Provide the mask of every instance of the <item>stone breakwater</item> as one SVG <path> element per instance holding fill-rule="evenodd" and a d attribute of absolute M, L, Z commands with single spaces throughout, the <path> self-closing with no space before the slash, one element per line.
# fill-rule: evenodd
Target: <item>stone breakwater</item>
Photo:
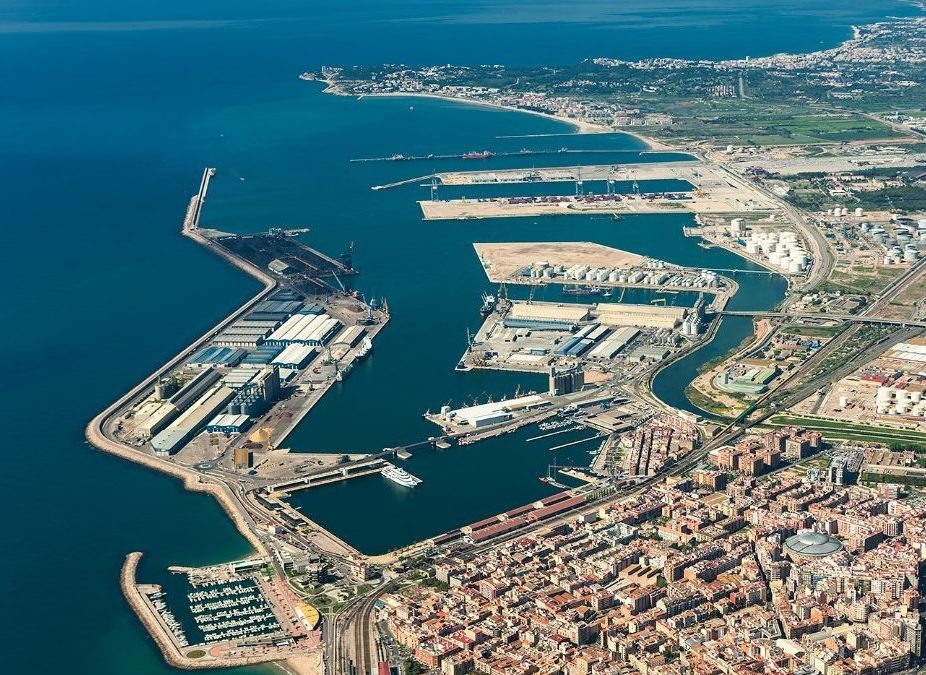
<path fill-rule="evenodd" d="M 197 657 L 190 657 L 180 651 L 137 585 L 136 576 L 138 564 L 142 556 L 142 552 L 132 552 L 126 556 L 120 574 L 120 585 L 124 597 L 160 650 L 166 662 L 174 667 L 186 670 L 192 670 L 247 666 L 287 659 L 293 659 L 305 655 L 295 649 L 279 650 L 246 657 L 234 656 L 215 656 L 209 653 L 209 649 L 193 646 L 186 648 L 188 654 L 197 654 Z"/>

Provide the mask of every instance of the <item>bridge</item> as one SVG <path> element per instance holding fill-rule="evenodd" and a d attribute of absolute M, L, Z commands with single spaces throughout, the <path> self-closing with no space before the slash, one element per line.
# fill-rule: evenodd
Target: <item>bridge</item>
<path fill-rule="evenodd" d="M 856 323 L 863 323 L 894 326 L 905 328 L 913 327 L 920 328 L 926 328 L 926 321 L 906 319 L 893 319 L 861 315 L 845 314 L 797 313 L 766 311 L 737 311 L 723 310 L 715 313 L 716 315 L 725 316 L 763 317 L 772 318 L 829 320 Z"/>

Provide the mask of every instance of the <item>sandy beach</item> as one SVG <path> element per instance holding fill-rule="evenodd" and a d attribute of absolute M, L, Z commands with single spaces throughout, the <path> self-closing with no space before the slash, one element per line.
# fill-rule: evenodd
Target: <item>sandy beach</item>
<path fill-rule="evenodd" d="M 568 124 L 579 134 L 611 133 L 622 133 L 633 137 L 647 144 L 652 151 L 672 151 L 676 148 L 642 134 L 622 128 L 618 129 L 564 116 L 507 105 L 478 100 L 439 94 L 407 92 L 379 93 L 355 95 L 344 91 L 334 81 L 326 81 L 325 93 L 346 96 L 355 96 L 359 99 L 365 97 L 419 98 L 443 100 L 456 103 L 510 111 L 533 115 Z"/>

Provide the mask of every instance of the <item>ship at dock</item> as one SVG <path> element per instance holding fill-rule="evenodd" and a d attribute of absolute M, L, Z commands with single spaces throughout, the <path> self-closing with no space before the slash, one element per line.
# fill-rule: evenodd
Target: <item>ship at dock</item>
<path fill-rule="evenodd" d="M 494 311 L 497 303 L 497 299 L 495 295 L 483 293 L 482 298 L 483 303 L 480 309 L 480 314 L 484 319 Z"/>
<path fill-rule="evenodd" d="M 361 345 L 356 354 L 356 359 L 361 360 L 367 357 L 372 350 L 373 346 L 372 340 L 368 336 L 362 341 Z"/>
<path fill-rule="evenodd" d="M 603 289 L 599 287 L 594 287 L 575 285 L 564 288 L 561 292 L 565 295 L 580 296 L 585 296 L 598 295 L 602 294 Z"/>
<path fill-rule="evenodd" d="M 424 481 L 410 474 L 405 470 L 390 464 L 380 472 L 384 477 L 397 484 L 404 487 L 413 488 Z"/>
<path fill-rule="evenodd" d="M 484 150 L 485 151 L 468 152 L 462 155 L 461 158 L 467 160 L 488 159 L 491 155 L 490 151 Z"/>

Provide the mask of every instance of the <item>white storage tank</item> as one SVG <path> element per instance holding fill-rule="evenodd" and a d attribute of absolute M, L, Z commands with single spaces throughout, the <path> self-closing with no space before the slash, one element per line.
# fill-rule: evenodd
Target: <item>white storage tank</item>
<path fill-rule="evenodd" d="M 855 216 L 858 217 L 863 217 L 864 213 L 864 212 L 863 208 L 859 207 L 855 209 Z"/>
<path fill-rule="evenodd" d="M 848 403 L 849 400 L 847 396 L 840 396 L 839 399 L 839 407 L 843 409 L 847 407 Z"/>

